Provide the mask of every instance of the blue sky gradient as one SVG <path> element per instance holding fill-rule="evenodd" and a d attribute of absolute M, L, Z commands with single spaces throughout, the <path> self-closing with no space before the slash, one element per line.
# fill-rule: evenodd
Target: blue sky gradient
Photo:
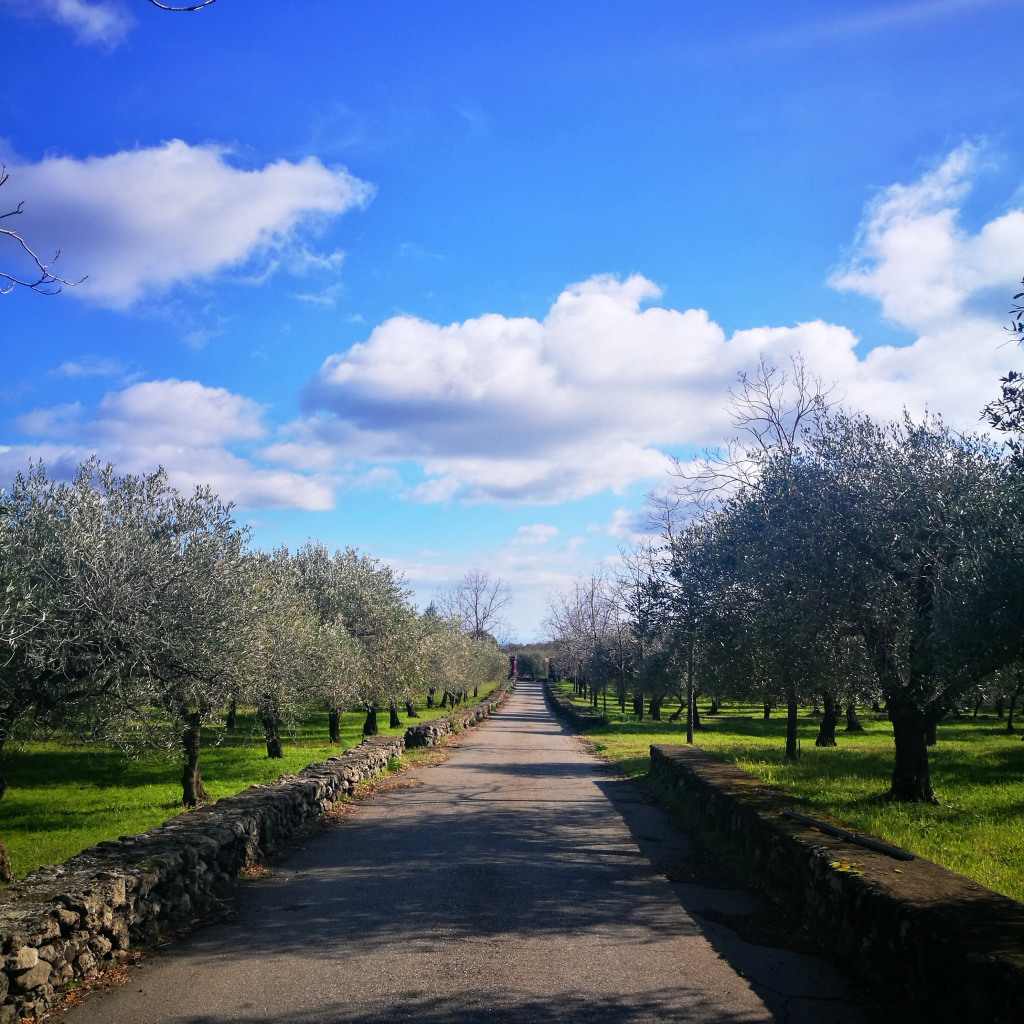
<path fill-rule="evenodd" d="M 1024 15 L 1018 0 L 879 0 L 760 3 L 460 3 L 221 0 L 196 14 L 164 13 L 141 0 L 0 0 L 6 69 L 0 83 L 0 158 L 9 168 L 0 213 L 25 201 L 23 215 L 6 220 L 80 285 L 48 299 L 19 288 L 0 299 L 2 350 L 0 484 L 37 457 L 62 474 L 92 450 L 134 472 L 165 464 L 180 487 L 208 481 L 253 524 L 257 543 L 354 545 L 403 569 L 422 603 L 473 565 L 488 568 L 513 584 L 510 636 L 539 637 L 546 594 L 617 555 L 642 526 L 645 493 L 670 486 L 668 455 L 687 459 L 731 434 L 723 400 L 738 372 L 799 353 L 854 406 L 884 417 L 929 408 L 970 429 L 1019 353 L 1005 347 L 1006 307 L 1024 271 L 1024 88 L 1012 62 Z M 0 269 L 17 269 L 17 252 L 0 243 Z"/>

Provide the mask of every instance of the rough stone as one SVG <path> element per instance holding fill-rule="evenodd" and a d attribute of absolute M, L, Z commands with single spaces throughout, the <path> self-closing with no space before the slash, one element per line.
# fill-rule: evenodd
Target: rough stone
<path fill-rule="evenodd" d="M 61 928 L 62 932 L 66 932 L 77 928 L 81 919 L 81 915 L 74 911 L 61 907 L 57 907 L 53 913 Z"/>
<path fill-rule="evenodd" d="M 47 983 L 52 970 L 50 964 L 40 959 L 35 965 L 28 970 L 12 975 L 10 979 L 10 989 L 16 992 L 29 992 Z"/>
<path fill-rule="evenodd" d="M 6 968 L 8 972 L 14 973 L 28 970 L 36 966 L 39 960 L 39 954 L 36 948 L 29 946 L 23 946 L 7 959 Z"/>

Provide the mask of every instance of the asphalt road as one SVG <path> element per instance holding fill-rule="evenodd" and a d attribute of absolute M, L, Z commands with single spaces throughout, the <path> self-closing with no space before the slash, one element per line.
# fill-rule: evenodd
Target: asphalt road
<path fill-rule="evenodd" d="M 754 898 L 744 891 L 670 882 L 658 868 L 685 861 L 691 845 L 640 794 L 550 716 L 538 683 L 520 685 L 500 714 L 468 733 L 449 761 L 404 775 L 404 785 L 358 805 L 346 823 L 312 839 L 270 879 L 238 887 L 237 920 L 210 926 L 146 960 L 123 988 L 91 998 L 64 1018 L 71 1024 L 344 1024 L 415 1021 L 425 1024 L 546 1024 L 554 1022 L 621 1024 L 661 1021 L 863 1024 L 875 1017 L 850 999 L 845 980 L 814 957 L 745 942 L 713 918 L 755 910 Z"/>

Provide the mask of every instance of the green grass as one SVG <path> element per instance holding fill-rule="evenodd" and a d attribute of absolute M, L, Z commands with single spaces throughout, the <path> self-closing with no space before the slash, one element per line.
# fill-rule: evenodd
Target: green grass
<path fill-rule="evenodd" d="M 142 832 L 181 813 L 181 764 L 158 754 L 129 760 L 120 749 L 97 744 L 82 745 L 54 741 L 9 747 L 0 758 L 0 773 L 9 785 L 0 807 L 0 830 L 18 878 L 44 864 L 58 863 L 102 840 Z M 328 743 L 328 714 L 316 712 L 303 720 L 291 734 L 284 734 L 284 758 L 268 760 L 264 740 L 252 717 L 239 714 L 235 730 L 229 733 L 219 726 L 204 729 L 201 767 L 204 783 L 214 799 L 238 793 L 253 784 L 268 782 L 338 754 L 360 742 L 364 714 L 348 713 L 342 719 L 342 744 L 333 746 Z M 387 710 L 378 714 L 381 735 L 399 735 L 414 721 L 404 718 L 401 729 L 386 729 L 389 718 Z M 417 708 L 423 720 L 447 715 L 448 710 Z M 478 700 L 490 694 L 498 683 L 481 685 Z"/>
<path fill-rule="evenodd" d="M 878 836 L 1024 902 L 1024 747 L 1020 733 L 1009 735 L 993 716 L 940 723 L 937 745 L 931 749 L 931 771 L 940 806 L 894 804 L 879 799 L 889 786 L 894 750 L 891 725 L 882 715 L 860 712 L 864 733 L 845 733 L 845 719 L 840 718 L 836 748 L 815 748 L 819 720 L 802 711 L 799 728 L 802 756 L 796 764 L 784 760 L 785 718 L 777 713 L 768 723 L 761 720 L 761 707 L 724 705 L 719 716 L 709 716 L 702 701 L 701 710 L 705 727 L 696 733 L 694 742 L 794 796 L 806 814 L 830 816 L 854 829 Z M 609 705 L 610 724 L 587 733 L 598 751 L 620 764 L 632 776 L 644 775 L 649 769 L 649 747 L 651 743 L 685 744 L 685 722 L 638 722 Z"/>

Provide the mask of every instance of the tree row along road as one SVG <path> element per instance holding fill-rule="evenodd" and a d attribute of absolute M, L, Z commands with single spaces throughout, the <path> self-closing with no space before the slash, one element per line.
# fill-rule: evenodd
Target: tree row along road
<path fill-rule="evenodd" d="M 699 913 L 732 914 L 749 910 L 752 897 L 741 891 L 669 882 L 657 867 L 686 860 L 689 841 L 550 716 L 539 684 L 524 682 L 499 714 L 467 735 L 448 762 L 402 775 L 403 785 L 360 804 L 344 824 L 311 840 L 272 877 L 239 889 L 236 920 L 211 926 L 150 958 L 121 989 L 92 998 L 66 1016 L 74 1024 L 238 1024 L 251 1021 L 308 1024 L 414 1020 L 423 1024 L 468 1024 L 472 1022 L 608 1022 L 689 1021 L 859 1024 L 875 1017 L 848 999 L 846 983 L 829 966 L 808 956 L 749 944 Z"/>

